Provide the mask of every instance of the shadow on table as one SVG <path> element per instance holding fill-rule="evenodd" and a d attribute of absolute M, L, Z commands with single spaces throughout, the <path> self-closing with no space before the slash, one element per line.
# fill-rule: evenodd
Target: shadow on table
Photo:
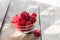
<path fill-rule="evenodd" d="M 40 37 L 36 37 L 32 34 L 23 34 L 19 36 L 11 36 L 11 40 L 39 40 Z"/>

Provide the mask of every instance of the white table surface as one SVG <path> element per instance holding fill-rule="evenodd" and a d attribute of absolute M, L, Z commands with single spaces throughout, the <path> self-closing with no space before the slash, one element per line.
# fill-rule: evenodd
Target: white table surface
<path fill-rule="evenodd" d="M 42 38 L 43 38 L 43 40 L 60 40 L 60 8 L 57 7 L 53 7 L 53 6 L 47 4 L 42 4 L 40 3 L 40 10 L 43 10 L 43 11 L 40 11 L 41 16 L 40 17 L 41 17 L 41 29 L 42 29 Z M 43 5 L 43 6 L 42 5 Z M 42 6 L 42 7 L 41 6 Z"/>
<path fill-rule="evenodd" d="M 60 7 L 60 0 L 32 0 L 37 2 L 41 3 L 39 2 L 44 3 L 50 5 L 57 6 L 55 7 Z"/>
<path fill-rule="evenodd" d="M 0 28 L 2 23 L 2 22 L 7 9 L 8 5 L 10 0 L 0 0 Z"/>

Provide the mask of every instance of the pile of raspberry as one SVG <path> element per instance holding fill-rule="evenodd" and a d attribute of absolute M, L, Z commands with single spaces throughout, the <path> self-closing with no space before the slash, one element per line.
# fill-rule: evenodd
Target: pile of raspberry
<path fill-rule="evenodd" d="M 25 28 L 26 27 L 26 28 L 33 27 L 28 25 L 30 25 L 35 23 L 36 21 L 37 14 L 35 13 L 33 13 L 31 14 L 25 11 L 21 12 L 20 14 L 16 15 L 11 18 L 11 23 L 14 24 L 15 29 L 16 28 L 22 28 L 20 27 Z M 24 26 L 25 26 L 25 27 L 24 27 Z"/>
<path fill-rule="evenodd" d="M 24 11 L 19 14 L 12 17 L 10 21 L 11 21 L 11 23 L 13 26 L 14 27 L 21 31 L 22 32 L 32 30 L 30 29 L 25 30 L 21 30 L 19 29 L 24 29 L 33 27 L 35 25 L 31 25 L 34 24 L 36 21 L 37 14 L 35 13 L 33 13 L 31 14 L 25 11 Z M 34 35 L 38 37 L 41 36 L 41 31 L 37 30 L 36 29 L 33 33 Z M 32 26 L 29 26 L 30 25 Z"/>

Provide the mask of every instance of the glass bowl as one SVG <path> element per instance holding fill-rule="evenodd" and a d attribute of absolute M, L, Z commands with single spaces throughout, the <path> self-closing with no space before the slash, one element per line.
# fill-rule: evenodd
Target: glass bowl
<path fill-rule="evenodd" d="M 12 23 L 11 22 L 12 27 L 19 31 L 23 33 L 29 33 L 33 31 L 36 26 L 36 21 L 34 24 L 28 25 L 30 27 L 24 26 L 16 27 L 16 25 Z"/>

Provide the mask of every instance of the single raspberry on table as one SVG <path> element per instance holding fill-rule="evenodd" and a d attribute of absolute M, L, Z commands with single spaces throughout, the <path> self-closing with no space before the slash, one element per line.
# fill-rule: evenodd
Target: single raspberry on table
<path fill-rule="evenodd" d="M 34 33 L 35 36 L 37 37 L 41 36 L 41 31 L 39 30 L 35 30 Z"/>
<path fill-rule="evenodd" d="M 32 13 L 32 17 L 33 16 L 37 17 L 37 14 L 36 13 Z"/>

